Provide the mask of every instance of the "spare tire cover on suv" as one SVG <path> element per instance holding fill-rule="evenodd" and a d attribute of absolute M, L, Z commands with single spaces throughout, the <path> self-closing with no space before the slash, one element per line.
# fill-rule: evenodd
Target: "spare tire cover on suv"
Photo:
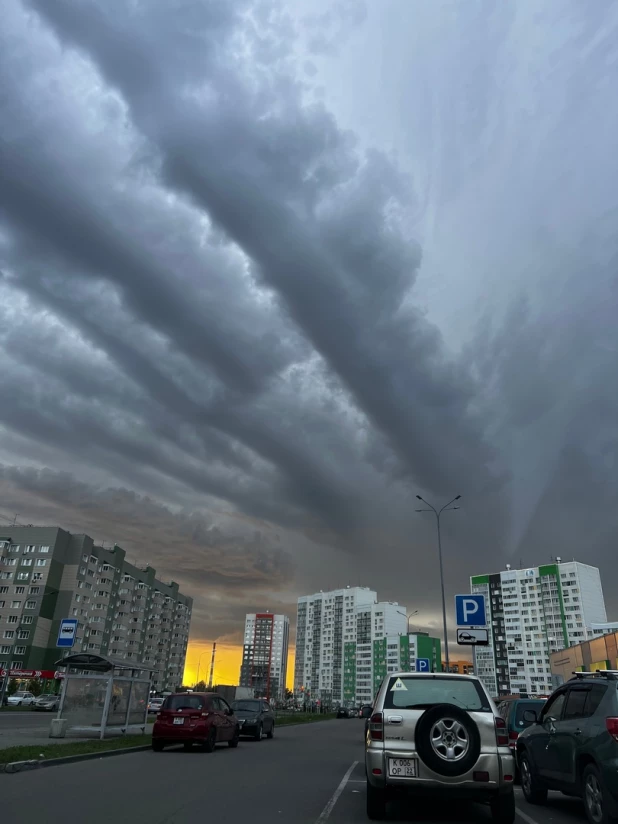
<path fill-rule="evenodd" d="M 470 770 L 477 761 L 480 753 L 480 734 L 475 722 L 466 711 L 453 704 L 444 703 L 435 705 L 424 712 L 417 722 L 415 733 L 416 752 L 428 768 L 440 775 L 453 777 L 461 775 Z"/>

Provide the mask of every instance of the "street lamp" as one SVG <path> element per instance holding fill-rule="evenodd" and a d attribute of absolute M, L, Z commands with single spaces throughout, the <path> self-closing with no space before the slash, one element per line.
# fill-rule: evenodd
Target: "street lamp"
<path fill-rule="evenodd" d="M 210 651 L 207 649 L 200 654 L 198 661 L 197 677 L 196 682 L 196 686 L 198 682 L 199 684 L 199 676 L 201 664 L 201 660 L 204 654 L 206 654 Z"/>
<path fill-rule="evenodd" d="M 458 495 L 438 510 L 432 505 L 419 495 L 415 497 L 427 505 L 428 509 L 418 509 L 417 512 L 432 511 L 436 517 L 437 528 L 438 546 L 440 576 L 443 619 L 443 627 L 445 654 L 445 660 L 447 673 L 450 669 L 447 629 L 447 623 L 445 593 L 441 542 L 440 523 L 441 512 L 459 509 L 461 507 L 452 507 L 451 504 L 460 499 L 462 495 Z"/>
<path fill-rule="evenodd" d="M 414 612 L 410 613 L 407 617 L 407 624 L 408 636 L 410 633 L 410 619 L 416 615 L 418 614 L 419 610 L 415 610 Z"/>

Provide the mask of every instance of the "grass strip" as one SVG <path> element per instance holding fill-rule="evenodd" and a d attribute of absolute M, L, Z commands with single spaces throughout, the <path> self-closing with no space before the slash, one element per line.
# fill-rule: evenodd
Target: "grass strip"
<path fill-rule="evenodd" d="M 101 752 L 149 744 L 151 740 L 150 734 L 138 734 L 101 740 L 68 740 L 63 743 L 53 743 L 41 745 L 23 745 L 0 749 L 0 763 L 4 764 L 17 761 L 48 759 Z"/>

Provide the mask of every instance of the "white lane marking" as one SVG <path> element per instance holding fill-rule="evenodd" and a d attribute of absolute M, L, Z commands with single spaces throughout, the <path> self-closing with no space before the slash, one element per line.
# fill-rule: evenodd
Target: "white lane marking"
<path fill-rule="evenodd" d="M 314 824 L 322 824 L 327 821 L 339 797 L 343 791 L 350 778 L 350 776 L 359 762 L 358 761 L 354 761 L 342 779 L 339 785 Z"/>
<path fill-rule="evenodd" d="M 517 808 L 515 813 L 527 823 L 525 824 L 538 824 L 538 822 L 526 813 L 521 810 Z"/>

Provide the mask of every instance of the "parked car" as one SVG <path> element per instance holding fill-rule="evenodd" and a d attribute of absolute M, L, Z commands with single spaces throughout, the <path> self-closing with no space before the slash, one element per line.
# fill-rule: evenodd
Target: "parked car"
<path fill-rule="evenodd" d="M 559 790 L 565 794 L 582 798 L 588 820 L 592 824 L 607 824 L 618 821 L 618 680 L 618 672 L 605 671 L 596 673 L 577 673 L 575 677 L 557 689 L 550 697 L 539 714 L 531 710 L 526 710 L 526 719 L 531 725 L 518 737 L 517 750 L 523 793 L 530 804 L 544 804 L 549 790 Z"/>
<path fill-rule="evenodd" d="M 149 700 L 148 706 L 148 713 L 158 713 L 160 710 L 165 700 L 165 697 L 154 697 Z"/>
<path fill-rule="evenodd" d="M 515 756 L 519 735 L 534 722 L 524 719 L 526 711 L 531 710 L 538 715 L 544 706 L 545 699 L 533 698 L 523 698 L 516 696 L 510 696 L 500 700 L 497 707 L 498 713 L 505 719 L 509 741 L 509 745 Z M 518 768 L 516 759 L 516 781 L 518 778 Z"/>
<path fill-rule="evenodd" d="M 274 738 L 275 724 L 275 714 L 269 702 L 264 699 L 244 699 L 232 702 L 232 708 L 240 726 L 240 734 L 243 736 L 250 736 L 259 741 L 262 739 L 264 733 L 268 739 Z"/>
<path fill-rule="evenodd" d="M 437 794 L 442 804 L 461 798 L 489 802 L 493 822 L 497 824 L 513 824 L 515 817 L 514 780 L 514 758 L 509 749 L 505 723 L 480 680 L 476 676 L 445 673 L 398 672 L 384 678 L 375 701 L 366 739 L 367 815 L 372 821 L 385 819 L 387 798 L 392 794 L 409 791 L 417 795 Z"/>
<path fill-rule="evenodd" d="M 350 712 L 348 708 L 344 706 L 340 706 L 337 710 L 336 718 L 350 718 Z"/>
<path fill-rule="evenodd" d="M 55 694 L 42 694 L 33 700 L 30 705 L 32 710 L 39 711 L 57 711 L 60 704 L 60 696 Z"/>
<path fill-rule="evenodd" d="M 8 706 L 15 706 L 30 705 L 36 699 L 33 693 L 26 691 L 18 691 L 12 695 L 8 696 L 7 703 Z"/>
<path fill-rule="evenodd" d="M 152 749 L 160 752 L 165 746 L 182 743 L 188 751 L 195 744 L 200 745 L 204 752 L 211 753 L 217 744 L 225 742 L 232 748 L 238 747 L 240 733 L 239 722 L 231 708 L 223 698 L 215 693 L 199 693 L 194 692 L 176 694 L 166 697 L 153 725 L 152 742 Z"/>

